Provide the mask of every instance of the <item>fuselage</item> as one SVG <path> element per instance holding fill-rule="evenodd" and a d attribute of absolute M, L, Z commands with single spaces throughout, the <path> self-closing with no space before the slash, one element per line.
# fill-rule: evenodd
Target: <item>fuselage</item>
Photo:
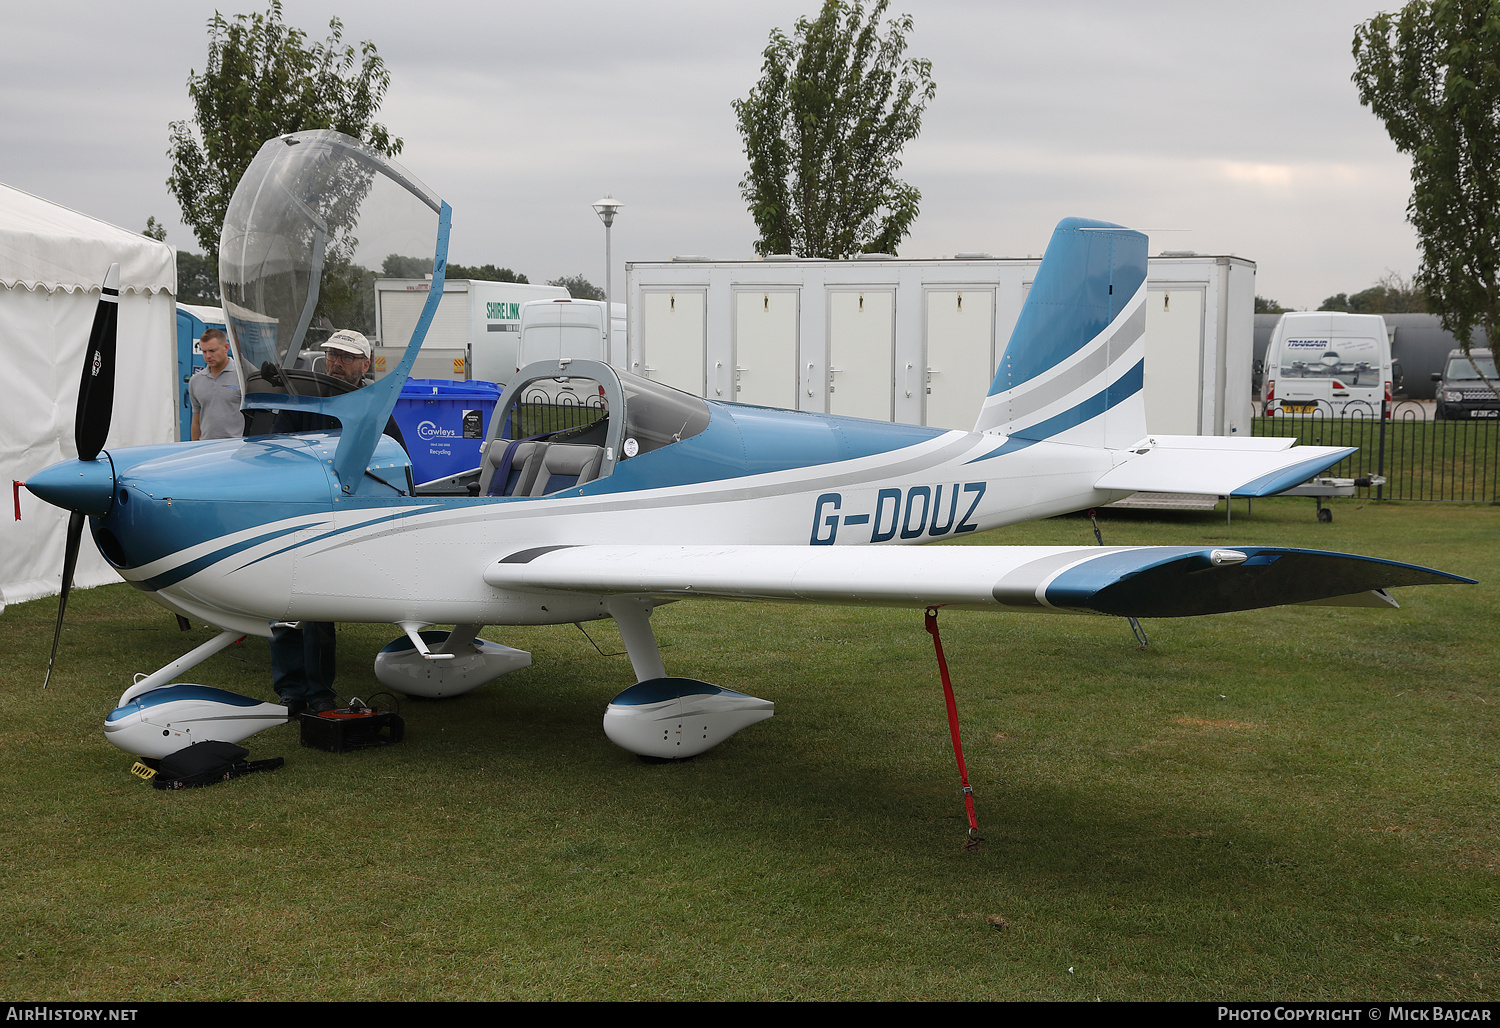
<path fill-rule="evenodd" d="M 517 552 L 539 547 L 593 543 L 847 545 L 927 543 L 1106 502 L 1123 494 L 1097 491 L 1092 485 L 1112 464 L 1109 450 L 1050 442 L 1011 443 L 1002 436 L 949 431 L 712 402 L 708 430 L 619 462 L 606 478 L 539 497 L 407 496 L 407 457 L 393 441 L 383 439 L 358 490 L 346 495 L 332 470 L 338 435 L 315 433 L 125 449 L 112 453 L 116 490 L 108 513 L 91 519 L 99 549 L 123 577 L 171 609 L 236 630 L 265 634 L 271 621 L 314 620 L 446 624 L 553 624 L 608 617 L 602 597 L 500 590 L 483 582 L 485 567 Z"/>

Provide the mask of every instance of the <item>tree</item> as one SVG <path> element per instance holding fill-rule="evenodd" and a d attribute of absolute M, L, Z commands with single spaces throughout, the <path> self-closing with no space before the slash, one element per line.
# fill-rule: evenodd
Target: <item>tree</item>
<path fill-rule="evenodd" d="M 470 266 L 448 263 L 445 272 L 445 280 L 466 280 L 528 284 L 527 276 L 515 272 L 508 268 L 501 268 L 491 264 L 480 266 Z M 411 257 L 392 254 L 386 257 L 382 265 L 382 276 L 390 278 L 412 278 L 419 279 L 431 275 L 433 271 L 433 259 L 429 257 Z"/>
<path fill-rule="evenodd" d="M 1352 47 L 1357 68 L 1353 76 L 1362 102 L 1381 118 L 1397 149 L 1411 156 L 1413 192 L 1406 212 L 1418 236 L 1422 262 L 1415 281 L 1428 306 L 1467 351 L 1475 328 L 1482 328 L 1490 339 L 1500 339 L 1500 0 L 1413 0 L 1395 14 L 1382 13 L 1356 28 Z"/>
<path fill-rule="evenodd" d="M 1277 301 L 1273 299 L 1265 298 L 1256 295 L 1254 302 L 1254 313 L 1259 314 L 1278 314 L 1285 313 L 1290 309 L 1284 307 Z"/>
<path fill-rule="evenodd" d="M 603 290 L 590 282 L 580 273 L 575 275 L 562 277 L 547 281 L 548 285 L 566 288 L 571 298 L 603 301 L 606 297 Z"/>
<path fill-rule="evenodd" d="M 421 279 L 433 273 L 434 261 L 432 257 L 411 257 L 392 253 L 383 260 L 381 271 L 383 277 L 390 278 Z"/>
<path fill-rule="evenodd" d="M 1427 310 L 1426 299 L 1421 290 L 1395 272 L 1389 272 L 1376 285 L 1351 295 L 1340 293 L 1325 299 L 1318 310 L 1373 314 L 1404 313 L 1423 313 Z"/>
<path fill-rule="evenodd" d="M 455 280 L 466 279 L 478 281 L 504 282 L 528 284 L 528 279 L 525 274 L 517 273 L 511 269 L 490 264 L 479 266 L 469 266 L 449 264 L 445 273 L 446 277 Z"/>
<path fill-rule="evenodd" d="M 205 256 L 179 250 L 177 254 L 177 300 L 182 303 L 212 306 L 221 305 L 217 260 L 211 263 Z"/>
<path fill-rule="evenodd" d="M 205 254 L 217 268 L 219 236 L 231 193 L 265 139 L 294 131 L 330 128 L 363 141 L 387 156 L 399 153 L 403 142 L 372 121 L 389 85 L 389 74 L 372 41 L 361 42 L 359 50 L 342 42 L 342 22 L 332 18 L 328 40 L 308 48 L 304 31 L 284 25 L 281 0 L 272 0 L 269 12 L 227 20 L 217 13 L 208 23 L 209 49 L 204 73 L 189 72 L 188 90 L 195 111 L 192 121 L 170 123 L 171 176 L 166 181 Z"/>
<path fill-rule="evenodd" d="M 746 98 L 732 102 L 750 166 L 739 187 L 760 233 L 754 249 L 762 255 L 781 253 L 839 259 L 863 252 L 894 253 L 918 214 L 920 191 L 898 178 L 904 145 L 919 134 L 922 112 L 936 94 L 929 60 L 902 58 L 913 22 L 909 14 L 889 20 L 881 37 L 881 21 L 890 0 L 876 0 L 867 19 L 863 0 L 825 0 L 816 20 L 797 19 L 794 40 L 775 28 L 764 54 L 762 77 Z"/>
<path fill-rule="evenodd" d="M 220 298 L 217 261 L 211 265 L 204 256 L 179 250 L 176 258 L 177 280 L 175 298 L 178 303 L 208 306 L 220 306 Z M 160 242 L 165 242 L 167 237 L 166 227 L 149 215 L 142 235 Z"/>

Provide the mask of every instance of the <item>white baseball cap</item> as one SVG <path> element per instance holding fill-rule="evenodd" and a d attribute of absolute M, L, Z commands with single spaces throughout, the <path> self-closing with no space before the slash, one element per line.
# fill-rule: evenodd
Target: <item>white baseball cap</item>
<path fill-rule="evenodd" d="M 372 354 L 372 348 L 366 337 L 357 331 L 349 330 L 340 330 L 329 337 L 322 345 L 322 350 L 336 350 L 357 355 L 369 359 Z"/>

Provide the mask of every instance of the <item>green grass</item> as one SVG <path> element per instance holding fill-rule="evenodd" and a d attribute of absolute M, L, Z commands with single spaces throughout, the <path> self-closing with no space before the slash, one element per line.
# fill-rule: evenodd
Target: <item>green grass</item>
<path fill-rule="evenodd" d="M 1405 590 L 1402 611 L 1292 608 L 1147 624 L 1151 647 L 1140 652 L 1120 619 L 944 612 L 941 621 L 985 843 L 977 854 L 961 850 L 965 825 L 934 658 L 920 612 L 700 602 L 673 604 L 654 617 L 668 669 L 777 700 L 777 715 L 689 763 L 648 766 L 608 743 L 598 725 L 608 698 L 633 681 L 625 656 L 601 656 L 576 628 L 491 629 L 486 636 L 534 651 L 535 665 L 457 700 L 403 703 L 408 738 L 392 748 L 338 756 L 300 748 L 290 726 L 251 739 L 253 757 L 286 756 L 285 768 L 202 790 L 163 794 L 127 773 L 132 760 L 103 741 L 101 720 L 133 673 L 153 670 L 212 634 L 202 626 L 179 634 L 171 617 L 123 585 L 74 593 L 52 689 L 40 692 L 54 602 L 13 605 L 0 616 L 0 814 L 0 990 L 8 999 L 956 999 L 1493 998 L 1500 983 L 1499 703 L 1494 642 L 1500 572 L 1497 508 L 1335 501 L 1332 525 L 1314 522 L 1312 501 L 1273 500 L 1224 515 L 1161 518 L 1108 512 L 1106 543 L 1283 542 L 1412 560 L 1481 579 L 1480 586 Z M 198 667 L 191 679 L 270 699 L 266 642 L 252 639 Z M 341 625 L 342 695 L 376 692 L 369 661 L 393 627 Z M 1086 519 L 1064 518 L 989 534 L 972 543 L 1091 542 Z M 609 623 L 585 626 L 607 655 L 624 649 Z"/>
<path fill-rule="evenodd" d="M 1411 407 L 1404 404 L 1397 407 L 1397 416 L 1386 422 L 1383 441 L 1379 418 L 1276 417 L 1254 419 L 1253 433 L 1258 436 L 1296 437 L 1302 445 L 1356 446 L 1360 450 L 1327 471 L 1329 476 L 1347 478 L 1384 474 L 1388 481 L 1380 492 L 1384 499 L 1500 502 L 1500 422 L 1484 420 L 1426 421 L 1400 415 Z"/>
<path fill-rule="evenodd" d="M 564 431 L 571 428 L 588 427 L 607 414 L 602 407 L 570 404 L 523 403 L 517 406 L 513 413 L 512 438 L 524 439 L 541 433 Z"/>

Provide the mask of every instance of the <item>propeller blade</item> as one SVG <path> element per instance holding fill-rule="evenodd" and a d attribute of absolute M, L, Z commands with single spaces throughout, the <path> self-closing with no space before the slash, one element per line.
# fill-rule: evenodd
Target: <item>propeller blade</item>
<path fill-rule="evenodd" d="M 75 418 L 75 442 L 81 460 L 93 460 L 103 448 L 111 423 L 115 378 L 119 288 L 119 264 L 113 263 L 106 274 L 96 310 L 82 372 Z"/>
<path fill-rule="evenodd" d="M 59 606 L 52 647 L 43 688 L 47 688 L 56 658 L 67 602 L 71 587 L 81 540 L 82 529 L 87 515 L 79 511 L 73 511 L 70 515 L 67 532 L 63 573 L 59 602 Z"/>
<path fill-rule="evenodd" d="M 111 424 L 116 364 L 119 288 L 119 263 L 112 263 L 104 278 L 81 374 L 75 418 L 75 442 L 80 462 L 94 462 L 102 451 Z M 55 663 L 68 599 L 72 584 L 87 512 L 76 508 L 79 483 L 67 474 L 68 492 L 62 505 L 70 507 L 57 620 L 43 689 L 47 688 Z M 45 486 L 58 476 L 48 478 L 45 470 L 33 491 L 52 502 L 60 497 L 49 497 Z M 82 476 L 98 492 L 103 480 L 96 474 Z M 113 493 L 113 470 L 108 473 L 109 494 Z M 109 510 L 106 502 L 101 511 Z M 97 496 L 85 498 L 97 501 Z"/>

